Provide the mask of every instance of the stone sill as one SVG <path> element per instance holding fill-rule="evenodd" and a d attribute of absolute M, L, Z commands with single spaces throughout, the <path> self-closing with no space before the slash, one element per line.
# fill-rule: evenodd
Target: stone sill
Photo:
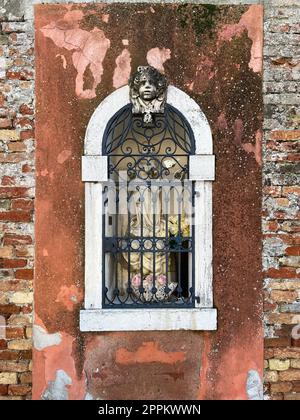
<path fill-rule="evenodd" d="M 213 331 L 217 329 L 217 310 L 213 308 L 174 309 L 106 309 L 80 310 L 80 329 L 82 332 L 103 331 L 158 331 L 176 330 Z"/>

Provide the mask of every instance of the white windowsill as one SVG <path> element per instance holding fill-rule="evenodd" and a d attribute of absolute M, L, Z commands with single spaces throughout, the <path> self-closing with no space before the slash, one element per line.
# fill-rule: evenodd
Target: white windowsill
<path fill-rule="evenodd" d="M 131 331 L 184 330 L 193 330 L 212 331 L 217 329 L 217 310 L 213 308 L 172 309 L 169 308 L 165 309 L 106 309 L 80 310 L 80 330 L 84 332 L 93 331 Z"/>

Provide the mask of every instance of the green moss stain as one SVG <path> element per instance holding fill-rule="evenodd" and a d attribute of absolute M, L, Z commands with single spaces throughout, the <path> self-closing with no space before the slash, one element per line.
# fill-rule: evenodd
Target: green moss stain
<path fill-rule="evenodd" d="M 205 35 L 212 37 L 215 32 L 217 19 L 219 12 L 219 8 L 214 5 L 194 5 L 185 4 L 178 6 L 177 10 L 179 15 L 179 23 L 182 29 L 186 30 L 192 27 L 194 31 L 196 38 L 196 43 L 199 44 L 202 36 Z"/>

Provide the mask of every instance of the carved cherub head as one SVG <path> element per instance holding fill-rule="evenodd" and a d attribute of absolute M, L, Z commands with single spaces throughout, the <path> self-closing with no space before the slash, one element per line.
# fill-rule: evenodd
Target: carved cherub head
<path fill-rule="evenodd" d="M 154 68 L 150 66 L 139 66 L 136 71 L 131 77 L 129 81 L 130 93 L 130 99 L 133 105 L 132 110 L 133 114 L 144 114 L 144 122 L 151 122 L 152 118 L 151 114 L 164 112 L 164 106 L 166 101 L 167 83 L 166 77 L 160 73 Z"/>

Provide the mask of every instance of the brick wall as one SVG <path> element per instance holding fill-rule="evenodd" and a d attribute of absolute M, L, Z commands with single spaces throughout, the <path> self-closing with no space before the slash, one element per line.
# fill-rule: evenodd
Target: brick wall
<path fill-rule="evenodd" d="M 300 102 L 299 96 L 300 64 L 300 4 L 295 0 L 265 1 L 265 46 L 264 51 L 265 133 L 263 148 L 264 164 L 263 168 L 264 180 L 263 191 L 264 195 L 262 224 L 264 236 L 263 265 L 265 273 L 265 367 L 266 396 L 275 399 L 300 399 L 300 340 L 292 337 L 292 331 L 298 320 L 294 317 L 300 314 L 300 272 L 299 268 L 300 242 L 299 199 L 300 190 L 299 181 Z M 0 339 L 0 399 L 17 399 L 30 398 L 31 368 L 31 338 L 33 259 L 34 144 L 33 85 L 33 30 L 31 2 L 27 0 L 0 0 L 0 226 L 0 315 L 4 316 L 7 324 L 6 339 Z M 242 3 L 237 0 L 226 3 Z M 223 1 L 210 1 L 219 4 Z"/>
<path fill-rule="evenodd" d="M 264 83 L 265 119 L 264 163 L 263 171 L 264 175 L 263 229 L 264 241 L 263 265 L 265 274 L 265 368 L 265 382 L 267 391 L 273 399 L 300 400 L 300 339 L 293 338 L 292 329 L 300 335 L 300 329 L 294 328 L 300 321 L 300 216 L 299 208 L 300 186 L 300 96 L 299 92 L 300 70 L 300 3 L 295 1 L 292 7 L 265 7 Z"/>
<path fill-rule="evenodd" d="M 34 64 L 33 35 L 33 27 L 31 22 L 25 22 L 23 13 L 3 13 L 0 0 L 0 315 L 4 317 L 7 326 L 5 339 L 0 337 L 0 399 L 17 399 L 30 398 L 31 388 L 31 348 L 33 285 L 33 255 L 34 249 L 33 224 L 34 190 L 34 121 L 33 68 Z"/>

